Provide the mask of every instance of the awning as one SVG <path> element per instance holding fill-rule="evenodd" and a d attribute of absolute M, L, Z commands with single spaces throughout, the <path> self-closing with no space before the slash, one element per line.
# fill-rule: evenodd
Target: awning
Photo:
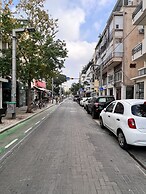
<path fill-rule="evenodd" d="M 43 91 L 49 94 L 50 92 L 51 94 L 51 91 L 45 88 L 41 88 L 36 86 L 34 86 L 34 88 L 40 91 Z"/>
<path fill-rule="evenodd" d="M 41 88 L 36 86 L 33 87 L 36 89 L 42 91 L 46 91 L 46 89 L 45 88 Z"/>

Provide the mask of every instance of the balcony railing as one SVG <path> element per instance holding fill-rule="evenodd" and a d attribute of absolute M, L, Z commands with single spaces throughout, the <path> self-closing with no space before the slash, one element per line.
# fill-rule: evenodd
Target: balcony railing
<path fill-rule="evenodd" d="M 118 57 L 122 58 L 123 54 L 123 52 L 114 52 L 110 54 L 104 61 L 104 65 L 106 65 L 106 63 L 107 63 L 113 58 L 120 58 Z"/>
<path fill-rule="evenodd" d="M 139 11 L 142 10 L 142 0 L 140 3 L 136 8 L 132 15 L 132 19 L 134 19 L 134 18 Z"/>
<path fill-rule="evenodd" d="M 132 55 L 136 54 L 137 52 L 142 51 L 142 43 L 140 43 L 133 49 L 132 50 Z"/>

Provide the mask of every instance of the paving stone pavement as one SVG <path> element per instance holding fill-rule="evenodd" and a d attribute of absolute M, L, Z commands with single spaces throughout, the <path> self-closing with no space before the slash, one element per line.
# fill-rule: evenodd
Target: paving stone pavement
<path fill-rule="evenodd" d="M 48 160 L 48 163 L 42 163 L 46 160 L 42 160 L 42 150 L 38 153 L 36 153 L 36 156 L 40 164 L 36 164 L 41 166 L 43 170 L 47 171 L 49 175 L 49 179 L 45 182 L 44 187 L 50 185 L 49 190 L 45 193 L 52 194 L 146 194 L 146 175 L 138 167 L 137 163 L 123 150 L 119 147 L 117 142 L 115 138 L 110 138 L 108 133 L 98 128 L 96 123 L 92 122 L 90 118 L 86 117 L 82 117 L 82 110 L 78 119 L 72 120 L 74 124 L 70 125 L 70 115 L 66 116 L 66 123 L 61 125 L 62 129 L 62 135 L 60 135 L 60 123 L 56 122 L 56 130 L 50 131 L 56 135 L 47 137 L 50 143 L 48 147 L 49 153 L 45 156 Z M 80 128 L 78 124 L 82 121 Z M 34 162 L 35 161 L 36 157 L 33 157 Z M 66 126 L 71 126 L 69 127 L 66 130 Z M 36 178 L 40 179 L 40 177 L 35 176 Z M 74 114 L 74 111 L 71 112 Z"/>

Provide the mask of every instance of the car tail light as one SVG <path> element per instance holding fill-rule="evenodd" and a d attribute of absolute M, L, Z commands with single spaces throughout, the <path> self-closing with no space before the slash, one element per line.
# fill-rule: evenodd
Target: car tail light
<path fill-rule="evenodd" d="M 129 118 L 128 121 L 128 126 L 133 129 L 137 129 L 136 128 L 135 120 L 133 118 Z"/>
<path fill-rule="evenodd" d="M 146 106 L 146 101 L 144 103 Z"/>
<path fill-rule="evenodd" d="M 95 103 L 95 107 L 98 107 L 99 104 L 97 103 Z"/>

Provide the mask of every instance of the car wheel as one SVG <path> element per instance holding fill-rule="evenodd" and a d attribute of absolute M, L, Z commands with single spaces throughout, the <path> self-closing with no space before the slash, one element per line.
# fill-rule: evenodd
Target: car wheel
<path fill-rule="evenodd" d="M 118 142 L 121 148 L 126 150 L 128 147 L 125 137 L 122 131 L 119 131 L 117 136 L 118 138 Z"/>
<path fill-rule="evenodd" d="M 103 130 L 105 128 L 102 118 L 101 117 L 99 118 L 100 126 Z"/>

